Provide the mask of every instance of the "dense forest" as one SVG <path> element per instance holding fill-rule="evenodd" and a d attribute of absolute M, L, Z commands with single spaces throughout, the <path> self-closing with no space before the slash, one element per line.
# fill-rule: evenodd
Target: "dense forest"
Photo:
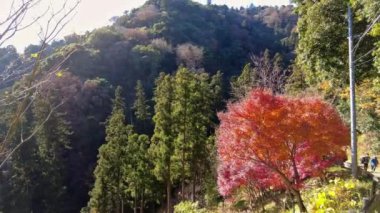
<path fill-rule="evenodd" d="M 12 45 L 0 48 L 0 138 L 3 143 L 0 147 L 0 212 L 9 213 L 36 212 L 65 212 L 99 213 L 114 212 L 217 212 L 224 208 L 231 212 L 248 211 L 265 211 L 270 208 L 277 212 L 297 206 L 302 211 L 326 208 L 334 204 L 314 205 L 311 191 L 307 197 L 303 194 L 309 179 L 317 177 L 326 182 L 326 169 L 347 160 L 346 150 L 349 145 L 349 95 L 347 25 L 346 17 L 347 5 L 346 0 L 296 0 L 294 5 L 274 7 L 252 5 L 246 8 L 232 8 L 210 4 L 204 5 L 188 0 L 149 0 L 142 6 L 112 18 L 112 24 L 81 35 L 73 34 L 47 44 L 30 45 L 20 54 Z M 354 12 L 354 33 L 360 36 L 355 40 L 358 120 L 357 130 L 360 154 L 369 152 L 375 156 L 380 150 L 380 31 L 380 3 L 376 0 L 355 0 L 350 2 Z M 353 197 L 357 202 L 350 207 L 355 208 L 360 204 L 357 197 Z M 8 159 L 3 153 L 12 153 Z"/>

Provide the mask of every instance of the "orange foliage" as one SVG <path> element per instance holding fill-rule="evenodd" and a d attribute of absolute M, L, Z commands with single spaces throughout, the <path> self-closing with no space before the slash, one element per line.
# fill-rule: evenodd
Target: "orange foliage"
<path fill-rule="evenodd" d="M 231 176 L 231 167 L 238 165 L 247 165 L 245 168 L 232 172 L 240 178 L 238 183 L 231 183 L 237 186 L 246 184 L 249 178 L 265 178 L 266 187 L 277 187 L 279 180 L 284 188 L 290 188 L 296 190 L 301 186 L 302 181 L 310 177 L 321 175 L 322 170 L 339 160 L 342 161 L 345 157 L 344 148 L 349 145 L 349 131 L 336 110 L 329 104 L 317 98 L 295 98 L 278 95 L 274 95 L 270 92 L 262 90 L 253 90 L 241 101 L 234 103 L 229 103 L 227 111 L 217 114 L 221 122 L 217 132 L 217 143 L 219 162 L 219 184 L 219 188 L 222 194 L 229 194 L 232 189 L 224 185 L 230 180 L 234 180 Z M 222 175 L 229 174 L 227 181 Z M 252 168 L 256 172 L 249 171 L 248 165 Z M 230 171 L 226 172 L 224 168 L 229 168 Z M 247 180 L 242 180 L 244 176 Z"/>

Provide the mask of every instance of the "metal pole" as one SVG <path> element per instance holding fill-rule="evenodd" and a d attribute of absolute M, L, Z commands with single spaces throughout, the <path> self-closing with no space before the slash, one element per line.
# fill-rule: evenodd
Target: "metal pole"
<path fill-rule="evenodd" d="M 356 121 L 356 117 L 355 94 L 355 66 L 354 61 L 353 38 L 353 23 L 351 7 L 349 5 L 348 8 L 348 32 L 349 54 L 349 66 L 350 88 L 350 109 L 351 131 L 351 160 L 352 176 L 357 179 L 358 171 L 357 158 L 357 154 Z"/>

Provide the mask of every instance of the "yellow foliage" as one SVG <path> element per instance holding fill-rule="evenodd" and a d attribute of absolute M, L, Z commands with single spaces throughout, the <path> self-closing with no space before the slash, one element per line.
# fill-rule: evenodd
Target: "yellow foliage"
<path fill-rule="evenodd" d="M 63 72 L 62 71 L 58 71 L 56 74 L 57 77 L 62 77 L 63 76 Z"/>
<path fill-rule="evenodd" d="M 36 58 L 40 55 L 37 53 L 32 53 L 30 57 L 32 58 Z"/>

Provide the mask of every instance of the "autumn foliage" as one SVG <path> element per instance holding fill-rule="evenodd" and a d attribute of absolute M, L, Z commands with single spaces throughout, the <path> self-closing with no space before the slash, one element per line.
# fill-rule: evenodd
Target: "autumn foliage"
<path fill-rule="evenodd" d="M 253 184 L 257 187 L 279 189 L 287 189 L 302 201 L 298 190 L 302 187 L 303 181 L 310 177 L 320 176 L 326 168 L 339 161 L 344 160 L 345 156 L 344 148 L 349 144 L 349 131 L 337 112 L 331 105 L 316 98 L 295 98 L 279 95 L 274 95 L 270 92 L 258 89 L 252 91 L 241 101 L 228 104 L 227 111 L 217 114 L 221 122 L 217 134 L 217 145 L 219 161 L 218 176 L 218 184 L 220 193 L 225 196 L 229 195 L 239 187 Z"/>

